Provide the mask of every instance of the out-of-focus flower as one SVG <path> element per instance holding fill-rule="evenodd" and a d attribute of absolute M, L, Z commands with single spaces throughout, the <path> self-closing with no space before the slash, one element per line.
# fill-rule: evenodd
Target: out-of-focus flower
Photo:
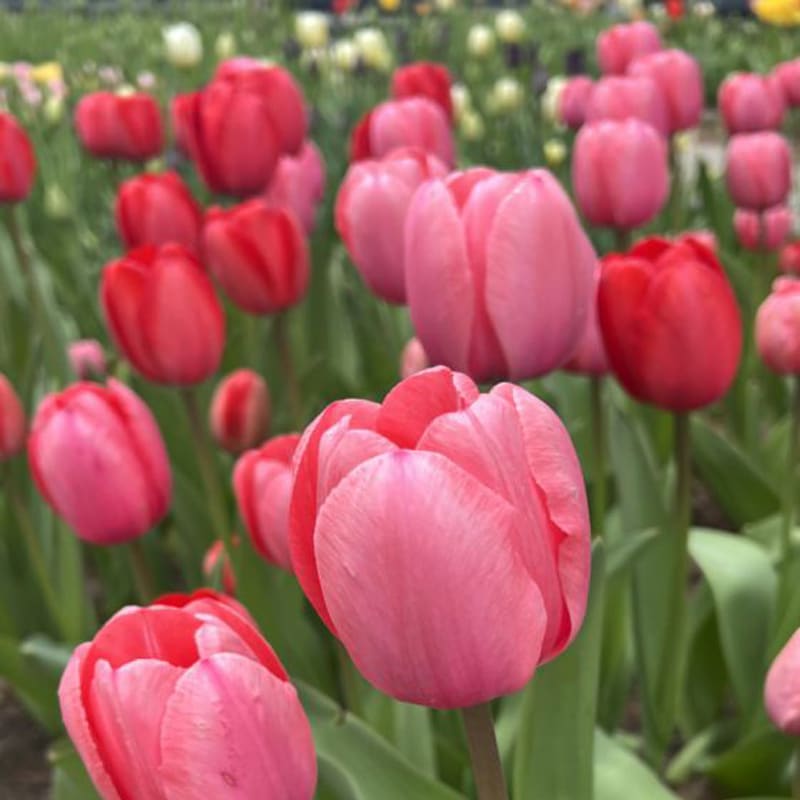
<path fill-rule="evenodd" d="M 229 31 L 223 31 L 216 38 L 214 46 L 215 55 L 220 62 L 235 56 L 237 49 L 237 41 L 235 35 Z"/>
<path fill-rule="evenodd" d="M 381 71 L 388 70 L 392 62 L 392 56 L 384 33 L 378 28 L 370 27 L 358 30 L 355 34 L 354 40 L 360 56 L 366 66 Z"/>
<path fill-rule="evenodd" d="M 62 220 L 67 219 L 71 216 L 72 208 L 71 203 L 61 187 L 57 184 L 50 184 L 45 188 L 44 207 L 45 215 L 49 218 L 55 220 Z"/>
<path fill-rule="evenodd" d="M 779 267 L 782 272 L 796 276 L 800 275 L 800 239 L 785 245 L 780 252 Z"/>
<path fill-rule="evenodd" d="M 500 114 L 512 112 L 518 110 L 522 105 L 524 101 L 524 90 L 522 85 L 516 78 L 509 76 L 505 76 L 498 79 L 493 86 L 487 101 L 487 107 L 491 112 Z"/>
<path fill-rule="evenodd" d="M 755 0 L 750 6 L 755 15 L 761 20 L 770 24 L 783 27 L 792 27 L 800 24 L 800 2 L 796 0 Z"/>
<path fill-rule="evenodd" d="M 347 72 L 354 70 L 358 63 L 360 53 L 358 48 L 354 42 L 349 39 L 342 39 L 335 42 L 332 47 L 331 58 L 332 63 L 341 70 Z"/>
<path fill-rule="evenodd" d="M 708 0 L 700 0 L 700 2 L 696 2 L 691 5 L 692 14 L 701 18 L 708 18 L 713 17 L 716 13 L 716 8 L 713 2 L 708 2 Z"/>
<path fill-rule="evenodd" d="M 145 91 L 151 91 L 156 87 L 157 81 L 155 74 L 149 71 L 144 71 L 137 74 L 136 83 L 139 88 Z"/>
<path fill-rule="evenodd" d="M 544 114 L 547 119 L 553 122 L 559 121 L 558 109 L 559 109 L 560 96 L 568 81 L 566 77 L 561 74 L 550 77 L 541 100 L 541 107 Z"/>
<path fill-rule="evenodd" d="M 488 26 L 484 24 L 476 24 L 469 29 L 466 42 L 467 50 L 470 55 L 476 58 L 485 58 L 493 52 L 495 44 L 495 36 L 493 30 Z"/>
<path fill-rule="evenodd" d="M 50 94 L 45 100 L 43 108 L 43 114 L 47 123 L 51 125 L 56 125 L 62 120 L 64 113 L 64 99 Z"/>
<path fill-rule="evenodd" d="M 766 251 L 773 252 L 779 250 L 786 241 L 791 232 L 792 216 L 790 209 L 782 205 L 777 205 L 762 212 L 746 209 L 736 209 L 734 216 L 734 229 L 740 244 L 743 248 L 753 251 Z"/>
<path fill-rule="evenodd" d="M 33 67 L 30 72 L 30 77 L 33 81 L 42 85 L 47 85 L 57 81 L 61 82 L 65 81 L 62 67 L 58 62 L 52 61 L 43 63 Z"/>
<path fill-rule="evenodd" d="M 396 11 L 400 8 L 402 4 L 402 0 L 378 0 L 378 4 L 381 9 L 386 12 L 392 13 Z"/>
<path fill-rule="evenodd" d="M 495 18 L 495 29 L 500 40 L 506 43 L 519 43 L 524 38 L 526 31 L 526 24 L 524 19 L 518 11 L 511 9 L 506 9 L 499 12 Z"/>
<path fill-rule="evenodd" d="M 4 375 L 0 373 L 0 462 L 7 460 L 20 452 L 25 446 L 27 427 L 26 415 L 20 400 L 13 386 Z"/>
<path fill-rule="evenodd" d="M 329 37 L 329 23 L 327 14 L 317 11 L 303 11 L 296 14 L 294 20 L 294 33 L 299 44 L 306 49 L 322 48 L 328 45 Z"/>
<path fill-rule="evenodd" d="M 416 337 L 412 337 L 406 344 L 402 351 L 400 365 L 400 375 L 402 379 L 407 378 L 416 373 L 426 369 L 430 366 L 427 355 L 421 343 Z"/>
<path fill-rule="evenodd" d="M 185 69 L 195 67 L 203 58 L 203 44 L 201 35 L 197 27 L 188 22 L 181 22 L 166 27 L 162 31 L 166 57 L 169 63 L 176 68 Z"/>
<path fill-rule="evenodd" d="M 80 380 L 88 380 L 92 378 L 104 378 L 106 374 L 106 360 L 102 346 L 96 339 L 83 339 L 70 343 L 67 351 L 69 361 L 73 371 Z"/>
<path fill-rule="evenodd" d="M 450 92 L 451 100 L 455 116 L 459 120 L 463 114 L 471 109 L 472 105 L 470 92 L 467 86 L 458 82 L 452 86 Z"/>
<path fill-rule="evenodd" d="M 317 209 L 322 201 L 324 195 L 326 176 L 325 162 L 321 153 L 314 143 L 309 140 L 304 143 L 302 150 L 297 156 L 284 155 L 280 159 L 263 196 L 268 205 L 283 207 L 293 211 L 307 233 L 311 233 L 315 227 Z"/>
<path fill-rule="evenodd" d="M 482 140 L 485 134 L 485 125 L 483 119 L 480 114 L 471 109 L 463 114 L 459 121 L 459 127 L 462 134 L 467 141 L 478 141 Z"/>
<path fill-rule="evenodd" d="M 457 0 L 436 0 L 435 5 L 436 9 L 441 12 L 448 12 L 454 9 L 457 4 Z"/>
<path fill-rule="evenodd" d="M 559 166 L 565 161 L 567 153 L 567 148 L 563 141 L 559 139 L 550 139 L 544 143 L 543 150 L 546 162 L 550 166 L 555 168 Z"/>

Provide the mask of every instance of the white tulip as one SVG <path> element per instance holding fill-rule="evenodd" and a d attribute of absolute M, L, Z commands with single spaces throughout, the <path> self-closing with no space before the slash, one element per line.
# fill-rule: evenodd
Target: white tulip
<path fill-rule="evenodd" d="M 510 9 L 499 11 L 495 18 L 495 27 L 498 35 L 501 40 L 506 43 L 518 43 L 523 39 L 526 29 L 526 24 L 524 19 L 517 11 Z"/>
<path fill-rule="evenodd" d="M 192 23 L 182 22 L 170 26 L 162 30 L 167 60 L 175 67 L 182 69 L 195 67 L 203 58 L 203 45 L 200 32 Z"/>
<path fill-rule="evenodd" d="M 476 24 L 471 27 L 468 32 L 466 46 L 470 55 L 477 58 L 483 58 L 489 55 L 493 51 L 495 43 L 495 38 L 494 33 L 489 26 L 481 24 Z"/>
<path fill-rule="evenodd" d="M 329 39 L 329 18 L 325 13 L 317 11 L 305 11 L 296 14 L 294 22 L 295 37 L 303 49 L 315 49 L 327 46 Z"/>

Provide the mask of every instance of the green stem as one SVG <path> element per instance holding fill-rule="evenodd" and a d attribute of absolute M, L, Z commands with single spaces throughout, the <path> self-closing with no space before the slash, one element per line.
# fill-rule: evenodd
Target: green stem
<path fill-rule="evenodd" d="M 35 326 L 41 332 L 51 371 L 65 384 L 71 381 L 71 372 L 68 365 L 66 352 L 60 341 L 48 312 L 44 294 L 28 249 L 25 243 L 19 218 L 18 204 L 12 204 L 7 207 L 5 215 L 5 225 L 14 250 L 17 261 L 25 282 L 29 302 L 35 321 Z"/>
<path fill-rule="evenodd" d="M 630 248 L 632 237 L 632 231 L 625 229 L 615 229 L 615 241 L 616 251 L 619 253 L 625 253 Z"/>
<path fill-rule="evenodd" d="M 604 379 L 600 376 L 592 376 L 590 380 L 590 396 L 591 430 L 593 446 L 592 505 L 592 536 L 597 537 L 603 536 L 605 525 L 606 501 L 606 430 L 603 397 Z"/>
<path fill-rule="evenodd" d="M 787 446 L 787 460 L 785 470 L 782 503 L 781 552 L 782 571 L 785 576 L 788 569 L 792 549 L 791 538 L 793 523 L 795 499 L 795 477 L 800 446 L 800 381 L 800 376 L 795 376 L 792 380 L 792 398 L 790 415 L 791 421 L 789 439 Z"/>
<path fill-rule="evenodd" d="M 140 539 L 135 539 L 130 542 L 128 549 L 128 553 L 137 593 L 142 605 L 146 605 L 152 601 L 156 595 L 155 582 Z"/>
<path fill-rule="evenodd" d="M 283 375 L 288 406 L 294 427 L 299 429 L 303 422 L 300 388 L 294 366 L 286 314 L 285 312 L 277 315 L 274 321 L 274 332 L 281 368 Z"/>
<path fill-rule="evenodd" d="M 196 391 L 192 386 L 180 390 L 189 423 L 198 464 L 207 498 L 211 518 L 216 537 L 223 542 L 225 553 L 233 564 L 232 558 L 233 554 L 231 535 L 228 523 L 225 499 L 214 463 L 214 453 L 199 407 Z"/>
<path fill-rule="evenodd" d="M 490 703 L 485 703 L 480 705 L 461 709 L 472 765 L 478 800 L 509 800 L 495 733 Z"/>
<path fill-rule="evenodd" d="M 341 703 L 344 709 L 358 715 L 361 711 L 359 679 L 356 669 L 348 653 L 340 641 L 336 640 L 335 645 L 339 676 L 339 684 L 341 696 Z"/>

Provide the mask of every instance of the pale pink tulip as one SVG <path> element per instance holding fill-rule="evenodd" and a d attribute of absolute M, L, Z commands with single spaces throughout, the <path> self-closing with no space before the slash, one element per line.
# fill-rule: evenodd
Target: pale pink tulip
<path fill-rule="evenodd" d="M 797 630 L 775 659 L 768 673 L 765 686 L 764 698 L 767 712 L 774 724 L 783 732 L 792 736 L 800 736 L 800 630 Z M 795 317 L 800 320 L 800 312 Z M 800 347 L 797 352 L 800 357 Z"/>
<path fill-rule="evenodd" d="M 734 73 L 726 78 L 720 86 L 718 93 L 718 107 L 729 134 L 742 133 L 777 129 L 781 127 L 785 111 L 784 91 L 781 84 L 775 77 L 758 75 L 753 73 Z"/>
<path fill-rule="evenodd" d="M 404 379 L 425 369 L 430 366 L 427 356 L 421 343 L 416 337 L 412 337 L 407 343 L 403 349 L 401 356 L 400 376 Z"/>
<path fill-rule="evenodd" d="M 96 339 L 83 339 L 71 343 L 68 348 L 68 357 L 73 371 L 82 381 L 92 377 L 99 378 L 105 377 L 106 371 L 106 361 L 104 351 L 101 344 Z"/>
<path fill-rule="evenodd" d="M 317 210 L 324 196 L 326 176 L 324 158 L 314 143 L 307 139 L 298 156 L 284 155 L 279 159 L 272 177 L 264 194 L 264 198 L 268 205 L 291 209 L 308 234 L 315 229 Z"/>
<path fill-rule="evenodd" d="M 585 123 L 603 120 L 623 121 L 629 119 L 637 119 L 649 124 L 663 136 L 669 134 L 668 112 L 663 93 L 655 82 L 645 77 L 623 77 L 616 76 L 603 78 L 596 83 L 586 107 Z"/>
<path fill-rule="evenodd" d="M 558 98 L 557 115 L 559 121 L 570 128 L 577 130 L 584 124 L 588 105 L 595 85 L 591 78 L 584 76 L 576 76 L 568 80 L 561 90 Z"/>

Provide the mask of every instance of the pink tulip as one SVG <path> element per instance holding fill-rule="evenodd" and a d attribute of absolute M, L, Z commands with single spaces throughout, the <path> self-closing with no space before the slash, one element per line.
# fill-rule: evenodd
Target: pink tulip
<path fill-rule="evenodd" d="M 729 193 L 737 207 L 759 210 L 785 203 L 791 187 L 792 154 L 789 145 L 782 135 L 771 132 L 734 135 L 729 141 L 726 156 L 726 180 Z"/>
<path fill-rule="evenodd" d="M 578 130 L 585 122 L 587 109 L 595 84 L 588 76 L 577 76 L 569 79 L 560 92 L 558 100 L 557 116 L 560 122 L 572 129 Z"/>
<path fill-rule="evenodd" d="M 553 176 L 543 169 L 510 174 L 479 168 L 426 182 L 416 192 L 407 216 L 405 247 L 406 281 L 412 323 L 432 364 L 444 364 L 468 373 L 478 381 L 503 376 L 518 380 L 545 374 L 563 364 L 572 354 L 584 330 L 589 310 L 595 255 L 566 194 Z"/>
<path fill-rule="evenodd" d="M 734 216 L 734 228 L 738 239 L 741 246 L 748 250 L 775 251 L 779 250 L 789 237 L 792 226 L 792 215 L 790 209 L 785 206 L 776 206 L 761 212 L 744 209 L 737 209 Z"/>
<path fill-rule="evenodd" d="M 350 144 L 350 160 L 355 161 L 371 158 L 381 158 L 398 147 L 418 147 L 439 158 L 448 166 L 453 166 L 455 159 L 453 136 L 447 115 L 437 103 L 425 97 L 413 97 L 409 99 L 385 101 L 370 111 L 359 121 L 353 132 Z"/>
<path fill-rule="evenodd" d="M 468 707 L 520 689 L 529 681 L 537 665 L 556 657 L 571 641 L 583 623 L 589 578 L 590 536 L 583 477 L 567 431 L 550 407 L 518 386 L 502 383 L 483 396 L 467 376 L 439 366 L 417 374 L 398 384 L 381 405 L 363 400 L 344 400 L 331 405 L 306 429 L 295 456 L 295 480 L 291 504 L 291 556 L 298 580 L 316 610 L 345 647 L 362 674 L 380 690 L 400 700 L 440 708 Z"/>
<path fill-rule="evenodd" d="M 669 177 L 666 142 L 652 127 L 634 118 L 623 122 L 603 121 L 585 125 L 578 134 L 575 144 L 572 167 L 572 181 L 578 206 L 587 219 L 593 224 L 624 230 L 635 228 L 653 219 L 663 207 L 669 193 Z"/>
<path fill-rule="evenodd" d="M 0 373 L 0 462 L 7 460 L 18 454 L 24 449 L 27 429 L 25 410 L 14 388 L 10 382 L 4 375 Z"/>
<path fill-rule="evenodd" d="M 59 698 L 65 726 L 100 796 L 106 800 L 216 800 L 235 797 L 239 800 L 312 800 L 316 781 L 316 763 L 310 725 L 285 670 L 245 609 L 234 600 L 207 589 L 191 595 L 166 595 L 147 607 L 127 606 L 106 622 L 92 641 L 79 645 L 72 655 L 60 682 Z"/>
<path fill-rule="evenodd" d="M 371 291 L 388 302 L 406 303 L 406 292 L 404 266 L 404 229 L 409 206 L 414 193 L 421 183 L 433 177 L 443 177 L 447 172 L 446 166 L 436 157 L 418 148 L 402 148 L 393 151 L 382 159 L 359 161 L 350 167 L 341 186 L 336 202 L 335 215 L 336 227 L 356 267 Z"/>
<path fill-rule="evenodd" d="M 289 505 L 292 483 L 292 458 L 300 438 L 297 433 L 275 437 L 256 450 L 250 450 L 239 459 L 234 470 L 233 484 L 239 510 L 255 549 L 265 560 L 288 571 L 292 569 L 289 551 Z"/>
<path fill-rule="evenodd" d="M 75 531 L 79 537 L 94 544 L 109 545 L 127 541 L 146 533 L 166 514 L 171 498 L 171 475 L 164 444 L 152 414 L 140 398 L 120 382 L 110 379 L 106 387 L 92 383 L 78 383 L 61 392 L 47 396 L 36 411 L 28 444 L 29 463 L 37 486 L 47 502 Z"/>
<path fill-rule="evenodd" d="M 725 78 L 718 91 L 718 106 L 729 134 L 770 130 L 780 128 L 785 112 L 785 103 L 782 86 L 776 78 L 749 73 L 735 73 Z"/>
<path fill-rule="evenodd" d="M 756 316 L 755 335 L 757 348 L 761 358 L 769 369 L 780 375 L 800 375 L 800 282 L 794 278 L 780 277 L 774 282 L 772 292 L 761 305 Z"/>
<path fill-rule="evenodd" d="M 629 119 L 637 119 L 649 124 L 663 136 L 669 134 L 668 113 L 663 94 L 656 83 L 648 78 L 616 77 L 604 77 L 596 83 L 586 108 L 585 123 L 603 120 L 623 121 Z"/>
<path fill-rule="evenodd" d="M 785 102 L 789 107 L 796 107 L 800 106 L 800 57 L 795 59 L 778 64 L 773 70 L 772 75 L 778 82 L 782 88 Z"/>
<path fill-rule="evenodd" d="M 218 579 L 225 594 L 231 597 L 235 597 L 237 588 L 236 577 L 232 567 L 231 560 L 227 554 L 222 540 L 217 540 L 207 549 L 202 562 L 202 569 L 204 577 L 210 582 Z M 238 537 L 234 537 L 233 546 L 238 546 Z"/>
<path fill-rule="evenodd" d="M 287 208 L 293 211 L 307 233 L 311 233 L 315 229 L 317 209 L 323 199 L 325 188 L 325 163 L 322 155 L 314 143 L 307 139 L 298 156 L 284 155 L 279 159 L 273 175 L 263 196 L 268 205 Z"/>
<path fill-rule="evenodd" d="M 267 384 L 261 376 L 249 369 L 241 368 L 227 375 L 217 386 L 213 395 L 209 415 L 209 425 L 215 440 L 224 449 L 232 453 L 240 453 L 249 448 L 259 445 L 267 437 L 270 421 L 270 397 Z"/>
<path fill-rule="evenodd" d="M 775 659 L 768 673 L 765 686 L 764 698 L 767 712 L 774 724 L 784 733 L 793 736 L 800 736 L 800 630 L 797 630 Z"/>
<path fill-rule="evenodd" d="M 800 276 L 800 240 L 795 240 L 783 247 L 780 254 L 779 261 L 779 269 L 784 273 L 796 276 Z"/>
<path fill-rule="evenodd" d="M 71 343 L 68 348 L 68 357 L 73 371 L 79 379 L 84 380 L 94 377 L 103 378 L 106 373 L 106 360 L 102 345 L 95 339 L 83 339 Z"/>
<path fill-rule="evenodd" d="M 427 355 L 421 343 L 416 337 L 412 337 L 407 343 L 403 349 L 401 356 L 400 376 L 404 379 L 412 375 L 427 369 L 430 365 Z"/>
<path fill-rule="evenodd" d="M 700 122 L 704 106 L 704 87 L 701 69 L 696 59 L 685 51 L 671 48 L 636 59 L 628 68 L 628 75 L 649 78 L 657 85 L 666 103 L 668 132 L 671 134 L 696 127 Z"/>
<path fill-rule="evenodd" d="M 567 371 L 590 376 L 602 376 L 608 373 L 609 367 L 598 319 L 597 304 L 597 289 L 601 270 L 600 261 L 595 266 L 594 281 L 594 301 L 590 303 L 586 326 L 582 337 L 577 348 L 565 366 Z"/>
<path fill-rule="evenodd" d="M 626 24 L 617 24 L 600 33 L 597 38 L 597 59 L 603 74 L 624 74 L 629 66 L 636 58 L 661 50 L 662 44 L 657 28 L 648 22 L 639 21 Z"/>

